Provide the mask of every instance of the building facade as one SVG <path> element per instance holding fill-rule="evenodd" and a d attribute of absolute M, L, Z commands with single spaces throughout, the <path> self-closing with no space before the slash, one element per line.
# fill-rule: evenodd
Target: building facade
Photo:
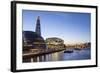
<path fill-rule="evenodd" d="M 33 52 L 37 50 L 43 50 L 47 48 L 46 43 L 44 39 L 41 35 L 41 31 L 40 22 L 40 18 L 38 15 L 36 23 L 36 27 L 35 32 L 33 31 L 23 31 L 23 50 L 24 52 L 27 51 L 25 52 L 29 51 L 33 51 Z"/>
<path fill-rule="evenodd" d="M 51 37 L 53 38 L 47 38 L 46 40 L 47 48 L 50 49 L 64 49 L 64 40 L 61 39 L 56 37 Z"/>

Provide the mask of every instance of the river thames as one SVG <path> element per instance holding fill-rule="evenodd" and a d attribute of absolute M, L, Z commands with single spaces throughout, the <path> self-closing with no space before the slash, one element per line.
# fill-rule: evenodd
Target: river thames
<path fill-rule="evenodd" d="M 74 51 L 72 52 L 66 52 L 62 51 L 49 54 L 39 56 L 35 57 L 27 58 L 27 61 L 25 62 L 43 62 L 56 61 L 61 61 L 74 60 L 84 60 L 91 59 L 91 49 L 90 48 L 87 48 L 79 50 L 72 49 L 70 49 Z"/>

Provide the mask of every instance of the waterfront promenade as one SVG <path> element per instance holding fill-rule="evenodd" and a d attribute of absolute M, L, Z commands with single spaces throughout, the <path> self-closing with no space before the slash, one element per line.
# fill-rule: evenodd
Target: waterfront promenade
<path fill-rule="evenodd" d="M 30 52 L 23 53 L 23 58 L 26 58 L 39 56 L 49 54 L 61 51 L 66 50 L 64 49 L 47 49 L 45 50 L 39 50 L 36 52 L 28 51 Z"/>

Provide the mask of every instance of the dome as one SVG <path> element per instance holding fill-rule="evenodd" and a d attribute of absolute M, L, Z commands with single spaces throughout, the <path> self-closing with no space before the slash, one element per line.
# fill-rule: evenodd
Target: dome
<path fill-rule="evenodd" d="M 64 40 L 63 40 L 60 38 L 54 37 L 50 37 L 52 38 L 47 38 L 46 41 L 48 43 L 53 44 L 57 43 L 55 44 L 64 44 Z"/>
<path fill-rule="evenodd" d="M 42 36 L 38 35 L 36 32 L 30 31 L 23 31 L 23 38 L 24 48 L 28 47 L 26 48 L 29 49 L 46 49 L 46 44 Z"/>

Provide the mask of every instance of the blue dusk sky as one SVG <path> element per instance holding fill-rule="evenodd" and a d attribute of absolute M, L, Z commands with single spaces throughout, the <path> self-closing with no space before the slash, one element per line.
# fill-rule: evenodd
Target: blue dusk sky
<path fill-rule="evenodd" d="M 51 37 L 56 37 L 60 38 L 64 40 L 64 43 L 68 44 L 72 44 L 73 42 L 73 44 L 78 43 L 90 42 L 91 38 L 90 39 L 91 35 L 91 14 L 89 13 L 81 13 L 77 12 L 79 13 L 73 12 L 58 12 L 42 11 L 27 10 L 23 10 L 22 14 L 23 30 L 24 31 L 35 31 L 36 25 L 36 21 L 38 16 L 40 16 L 41 32 L 43 38 L 45 39 Z"/>

